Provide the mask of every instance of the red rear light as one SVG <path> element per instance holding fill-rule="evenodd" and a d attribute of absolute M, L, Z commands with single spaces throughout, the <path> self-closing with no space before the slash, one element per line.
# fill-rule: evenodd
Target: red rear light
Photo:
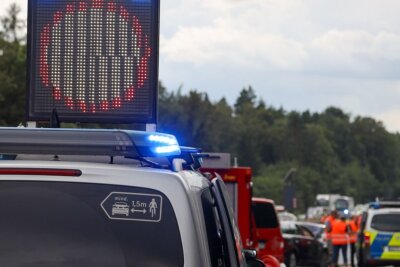
<path fill-rule="evenodd" d="M 38 175 L 59 176 L 73 176 L 77 177 L 82 175 L 82 173 L 80 170 L 72 169 L 60 169 L 38 168 L 0 168 L 0 175 Z"/>
<path fill-rule="evenodd" d="M 364 236 L 364 244 L 366 245 L 370 245 L 370 234 L 369 233 L 365 233 Z"/>

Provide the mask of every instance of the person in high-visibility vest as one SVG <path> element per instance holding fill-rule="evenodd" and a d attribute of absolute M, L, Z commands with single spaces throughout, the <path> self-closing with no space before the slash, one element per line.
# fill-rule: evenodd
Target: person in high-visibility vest
<path fill-rule="evenodd" d="M 333 250 L 333 255 L 332 260 L 333 266 L 338 266 L 338 259 L 340 250 L 342 251 L 342 255 L 343 259 L 345 265 L 347 265 L 347 246 L 349 242 L 349 227 L 344 217 L 339 218 L 341 219 L 337 219 L 332 223 L 331 240 L 332 238 Z"/>
<path fill-rule="evenodd" d="M 325 238 L 327 242 L 328 249 L 330 254 L 332 254 L 333 250 L 332 242 L 331 237 L 332 225 L 334 221 L 338 218 L 338 215 L 336 210 L 332 211 L 331 211 L 330 215 L 326 217 L 324 221 L 325 227 Z"/>
<path fill-rule="evenodd" d="M 330 215 L 326 217 L 324 222 L 325 224 L 325 228 L 327 232 L 330 232 L 331 230 L 332 225 L 333 221 L 334 221 L 338 218 L 338 214 L 336 210 L 332 211 L 331 211 Z"/>
<path fill-rule="evenodd" d="M 355 267 L 355 263 L 354 260 L 356 253 L 356 246 L 358 231 L 359 230 L 358 217 L 353 215 L 348 223 L 350 230 L 350 256 L 351 266 L 354 267 Z"/>

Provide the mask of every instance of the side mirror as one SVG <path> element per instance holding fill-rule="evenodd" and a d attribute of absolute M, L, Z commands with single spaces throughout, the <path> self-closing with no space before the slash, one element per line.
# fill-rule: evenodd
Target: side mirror
<path fill-rule="evenodd" d="M 247 267 L 266 267 L 266 265 L 260 260 L 256 258 L 257 254 L 255 250 L 244 250 L 245 260 L 246 258 Z"/>

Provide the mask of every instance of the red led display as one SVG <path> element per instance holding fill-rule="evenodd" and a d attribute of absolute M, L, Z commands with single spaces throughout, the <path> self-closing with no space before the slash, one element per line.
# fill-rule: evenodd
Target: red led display
<path fill-rule="evenodd" d="M 47 0 L 30 0 L 29 5 L 29 82 L 28 95 L 29 99 L 28 120 L 48 120 L 53 109 L 57 110 L 59 116 L 62 121 L 99 122 L 123 123 L 130 122 L 155 123 L 157 106 L 158 57 L 159 0 Z"/>

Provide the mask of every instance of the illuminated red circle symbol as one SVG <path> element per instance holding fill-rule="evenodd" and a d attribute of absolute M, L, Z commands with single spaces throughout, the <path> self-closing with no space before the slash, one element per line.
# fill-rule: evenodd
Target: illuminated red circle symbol
<path fill-rule="evenodd" d="M 52 90 L 53 99 L 64 103 L 66 107 L 72 110 L 83 112 L 102 112 L 120 108 L 124 102 L 131 102 L 135 97 L 136 90 L 142 88 L 149 76 L 149 61 L 151 54 L 149 38 L 143 31 L 142 26 L 137 17 L 130 14 L 124 6 L 102 0 L 91 0 L 93 1 L 67 4 L 64 9 L 54 13 L 52 22 L 45 25 L 40 32 L 40 68 L 39 72 L 42 83 Z"/>

